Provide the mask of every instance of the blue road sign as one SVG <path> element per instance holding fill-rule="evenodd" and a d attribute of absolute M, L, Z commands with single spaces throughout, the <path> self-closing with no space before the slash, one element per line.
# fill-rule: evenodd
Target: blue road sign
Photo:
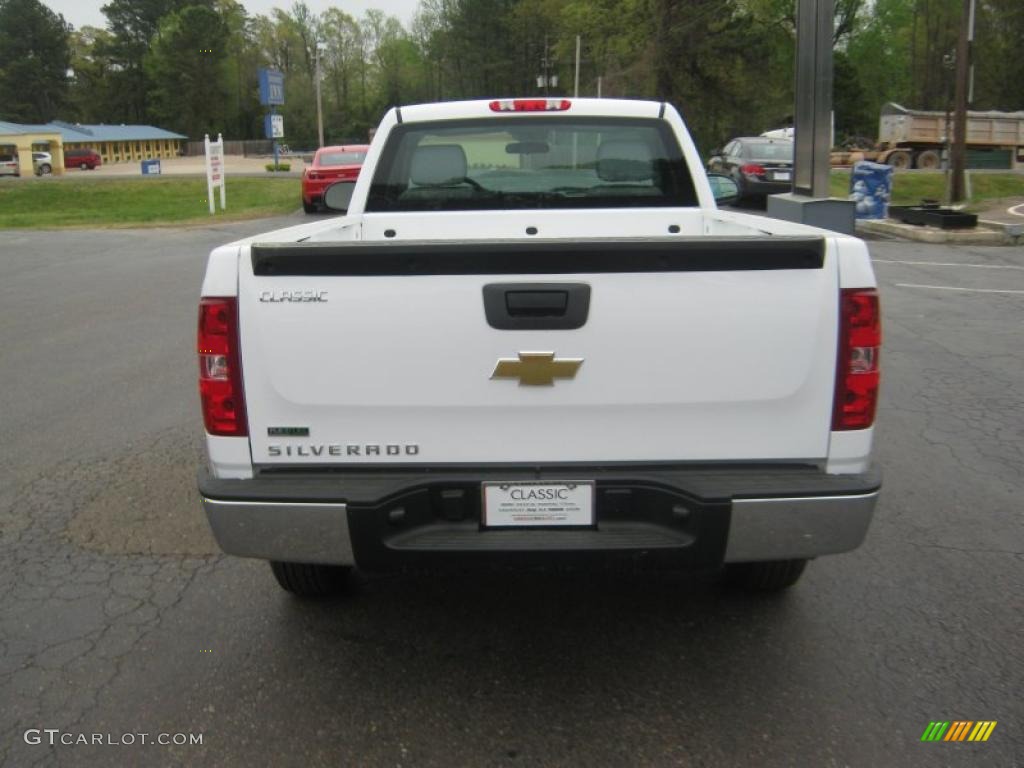
<path fill-rule="evenodd" d="M 262 68 L 258 70 L 259 79 L 260 101 L 261 105 L 270 106 L 282 105 L 285 103 L 284 98 L 284 75 L 280 71 Z"/>

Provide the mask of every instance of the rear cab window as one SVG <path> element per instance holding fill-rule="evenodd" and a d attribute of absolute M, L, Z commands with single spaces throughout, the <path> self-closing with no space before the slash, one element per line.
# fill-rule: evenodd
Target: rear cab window
<path fill-rule="evenodd" d="M 320 166 L 331 166 L 358 165 L 363 163 L 366 155 L 366 151 L 350 151 L 342 152 L 325 152 L 317 154 L 316 164 Z"/>
<path fill-rule="evenodd" d="M 365 211 L 370 212 L 396 211 L 638 207 L 690 207 L 699 205 L 692 179 L 677 141 L 668 123 L 657 119 L 620 118 L 548 117 L 533 116 L 411 123 L 394 127 L 377 165 Z"/>
<path fill-rule="evenodd" d="M 748 144 L 745 151 L 745 157 L 752 160 L 769 161 L 792 162 L 793 158 L 793 147 L 792 143 L 786 142 L 771 143 L 767 142 L 754 143 Z"/>

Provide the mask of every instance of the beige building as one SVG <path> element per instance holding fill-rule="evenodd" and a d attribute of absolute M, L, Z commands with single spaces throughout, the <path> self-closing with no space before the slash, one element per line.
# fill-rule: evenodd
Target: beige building
<path fill-rule="evenodd" d="M 0 154 L 17 155 L 22 175 L 31 175 L 33 171 L 32 151 L 51 153 L 54 174 L 64 173 L 64 151 L 80 148 L 92 148 L 101 155 L 103 163 L 133 162 L 150 159 L 164 159 L 178 156 L 186 136 L 155 127 L 142 125 L 94 125 L 74 124 L 58 121 L 40 125 L 28 125 L 0 121 Z"/>

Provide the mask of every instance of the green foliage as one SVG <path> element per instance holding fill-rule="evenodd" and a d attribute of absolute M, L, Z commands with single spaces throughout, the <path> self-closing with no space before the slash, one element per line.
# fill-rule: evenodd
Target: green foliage
<path fill-rule="evenodd" d="M 33 123 L 47 122 L 59 116 L 67 98 L 67 70 L 70 64 L 70 52 L 68 42 L 68 27 L 62 16 L 55 13 L 37 0 L 0 0 L 0 119 Z"/>
<path fill-rule="evenodd" d="M 220 15 L 211 9 L 200 6 L 188 6 L 163 18 L 150 50 L 145 59 L 145 72 L 151 84 L 152 113 L 161 125 L 194 137 L 223 130 L 227 95 L 226 72 L 228 29 Z"/>
<path fill-rule="evenodd" d="M 84 28 L 70 35 L 70 55 L 61 52 L 60 18 L 48 13 L 46 24 L 46 67 L 28 66 L 24 17 L 39 17 L 39 0 L 0 0 L 0 32 L 0 108 L 9 117 L 18 114 L 75 117 L 83 121 L 156 123 L 181 130 L 194 139 L 219 130 L 232 139 L 262 138 L 264 108 L 257 103 L 257 69 L 272 66 L 285 74 L 286 103 L 282 109 L 288 143 L 305 149 L 317 144 L 316 77 L 319 57 L 325 140 L 329 143 L 362 142 L 389 106 L 427 101 L 537 94 L 572 95 L 576 36 L 582 38 L 579 95 L 667 99 L 682 111 L 701 148 L 719 145 L 730 138 L 792 123 L 796 0 L 423 0 L 409 29 L 381 10 L 369 10 L 358 20 L 336 7 L 316 14 L 304 1 L 261 15 L 248 15 L 238 0 L 110 0 L 104 7 L 108 29 Z M 946 109 L 952 96 L 953 76 L 949 58 L 955 47 L 963 0 L 836 0 L 834 95 L 838 135 L 875 135 L 880 107 L 891 100 L 912 108 Z M 978 0 L 975 105 L 979 109 L 1024 109 L 1024 4 L 1019 0 Z M 56 114 L 65 96 L 59 74 L 70 59 L 74 70 L 69 107 Z M 558 76 L 558 85 L 538 88 L 539 75 Z"/>
<path fill-rule="evenodd" d="M 834 98 L 833 105 L 835 117 L 835 130 L 837 143 L 842 143 L 843 137 L 856 137 L 873 136 L 876 130 L 877 114 L 871 107 L 866 90 L 861 82 L 859 73 L 850 61 L 849 56 L 843 51 L 839 50 L 834 53 Z"/>
<path fill-rule="evenodd" d="M 280 162 L 276 164 L 270 163 L 265 164 L 266 171 L 271 172 L 286 172 L 290 171 L 291 167 L 291 163 L 280 163 Z"/>
<path fill-rule="evenodd" d="M 111 39 L 101 52 L 110 62 L 109 78 L 113 102 L 111 106 L 115 113 L 106 122 L 146 122 L 150 120 L 149 94 L 152 85 L 144 68 L 144 60 L 159 31 L 161 21 L 168 15 L 190 5 L 211 7 L 211 0 L 112 0 L 101 8 L 107 18 Z"/>

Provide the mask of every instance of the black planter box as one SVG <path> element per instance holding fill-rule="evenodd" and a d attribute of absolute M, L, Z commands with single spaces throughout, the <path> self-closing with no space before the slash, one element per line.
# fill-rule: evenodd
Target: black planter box
<path fill-rule="evenodd" d="M 889 216 L 909 224 L 923 226 L 931 226 L 943 229 L 952 229 L 973 228 L 977 226 L 977 215 L 929 205 L 922 206 L 889 206 Z"/>

